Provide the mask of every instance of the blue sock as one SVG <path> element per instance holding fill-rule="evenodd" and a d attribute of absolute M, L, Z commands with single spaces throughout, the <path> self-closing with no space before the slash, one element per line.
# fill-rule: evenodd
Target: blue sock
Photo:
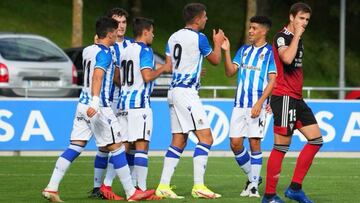
<path fill-rule="evenodd" d="M 94 188 L 100 187 L 102 183 L 102 179 L 103 175 L 104 172 L 107 167 L 108 163 L 108 157 L 109 153 L 107 152 L 103 152 L 99 150 L 98 149 L 96 156 L 95 155 L 94 166 Z"/>
<path fill-rule="evenodd" d="M 235 156 L 235 158 L 238 164 L 244 172 L 248 177 L 248 180 L 251 181 L 251 171 L 250 156 L 248 152 L 245 147 L 244 147 L 242 151 L 236 152 L 234 152 Z"/>

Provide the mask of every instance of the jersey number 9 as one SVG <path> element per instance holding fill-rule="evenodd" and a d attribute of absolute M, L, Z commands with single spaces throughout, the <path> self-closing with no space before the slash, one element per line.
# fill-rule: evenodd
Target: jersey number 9
<path fill-rule="evenodd" d="M 174 48 L 173 57 L 174 58 L 176 62 L 175 69 L 178 69 L 179 63 L 180 65 L 182 50 L 182 48 L 180 44 L 175 44 Z"/>

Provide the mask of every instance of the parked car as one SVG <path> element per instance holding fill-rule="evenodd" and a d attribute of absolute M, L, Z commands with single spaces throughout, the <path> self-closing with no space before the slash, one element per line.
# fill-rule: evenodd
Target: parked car
<path fill-rule="evenodd" d="M 67 55 L 56 45 L 47 38 L 31 34 L 5 33 L 0 33 L 0 80 L 1 94 L 7 96 L 19 96 L 42 97 L 62 97 L 72 95 L 74 91 L 71 89 L 61 88 L 76 85 L 77 81 L 77 73 L 74 65 Z M 29 87 L 28 92 L 23 88 L 14 88 L 17 87 Z"/>
<path fill-rule="evenodd" d="M 75 66 L 77 71 L 78 79 L 77 84 L 80 86 L 84 85 L 83 84 L 83 76 L 84 70 L 82 62 L 82 52 L 85 47 L 75 47 L 77 48 L 73 48 L 65 49 L 64 51 L 73 62 Z M 155 80 L 155 87 L 152 96 L 159 97 L 166 97 L 167 95 L 167 91 L 172 78 L 172 74 L 163 74 Z M 156 64 L 164 64 L 165 62 L 165 57 L 156 52 L 154 54 L 154 59 Z"/>

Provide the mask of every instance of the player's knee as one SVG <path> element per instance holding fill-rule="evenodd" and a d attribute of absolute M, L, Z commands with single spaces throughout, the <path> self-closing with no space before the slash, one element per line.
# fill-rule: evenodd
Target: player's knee
<path fill-rule="evenodd" d="M 238 152 L 243 150 L 243 144 L 238 142 L 236 142 L 233 140 L 230 141 L 230 146 L 233 152 Z"/>
<path fill-rule="evenodd" d="M 308 139 L 308 144 L 315 145 L 317 145 L 321 147 L 323 144 L 323 139 L 321 135 L 320 137 L 309 140 Z"/>
<path fill-rule="evenodd" d="M 274 149 L 281 152 L 286 153 L 289 149 L 289 145 L 286 145 L 274 144 L 273 150 Z"/>

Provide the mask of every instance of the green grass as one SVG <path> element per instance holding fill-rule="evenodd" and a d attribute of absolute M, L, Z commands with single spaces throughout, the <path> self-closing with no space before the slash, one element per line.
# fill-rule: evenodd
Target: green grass
<path fill-rule="evenodd" d="M 316 202 L 341 202 L 345 203 L 349 202 L 360 202 L 360 197 L 358 194 L 358 189 L 360 165 L 358 159 L 334 158 L 316 158 L 304 182 L 304 188 L 308 195 Z M 41 198 L 41 191 L 47 184 L 52 172 L 57 157 L 0 157 L 0 161 L 1 165 L 0 170 L 0 202 L 47 202 Z M 185 199 L 176 201 L 165 200 L 161 202 L 255 202 L 259 202 L 259 199 L 240 198 L 239 194 L 245 183 L 245 176 L 236 164 L 233 158 L 214 157 L 210 157 L 206 175 L 206 182 L 209 187 L 224 196 L 220 199 L 216 200 L 195 200 L 190 195 L 193 177 L 192 174 L 192 159 L 189 157 L 184 157 L 180 162 L 172 181 L 177 187 L 176 192 L 180 195 L 185 195 Z M 79 157 L 73 164 L 60 185 L 60 190 L 61 198 L 67 202 L 104 202 L 100 200 L 89 200 L 86 193 L 92 188 L 93 172 L 93 157 Z M 154 188 L 157 184 L 159 180 L 163 162 L 163 157 L 150 157 L 149 165 L 148 188 Z M 279 195 L 283 198 L 283 192 L 291 179 L 295 162 L 295 158 L 285 158 L 278 187 Z M 114 180 L 114 191 L 122 195 L 124 195 L 118 180 Z M 262 175 L 264 178 L 266 160 L 265 158 Z M 263 194 L 264 184 L 260 186 L 260 193 Z M 287 199 L 286 202 L 292 202 Z"/>

